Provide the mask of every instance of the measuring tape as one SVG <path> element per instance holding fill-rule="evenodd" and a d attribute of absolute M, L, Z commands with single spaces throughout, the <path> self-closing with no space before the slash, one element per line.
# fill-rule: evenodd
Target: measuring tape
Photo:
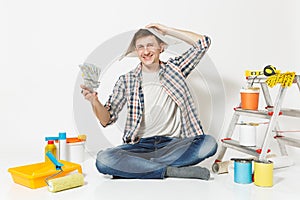
<path fill-rule="evenodd" d="M 274 66 L 270 65 L 269 65 L 265 67 L 263 71 L 263 74 L 266 76 L 271 76 L 277 74 L 281 73 L 280 72 L 280 70 L 276 70 L 276 68 Z"/>

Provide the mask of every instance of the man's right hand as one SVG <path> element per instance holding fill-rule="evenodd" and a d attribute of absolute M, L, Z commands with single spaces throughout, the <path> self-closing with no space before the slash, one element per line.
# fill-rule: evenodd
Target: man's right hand
<path fill-rule="evenodd" d="M 96 100 L 98 100 L 97 93 L 97 92 L 92 91 L 87 87 L 84 85 L 80 85 L 81 89 L 82 88 L 81 92 L 85 99 L 91 102 L 92 103 Z"/>

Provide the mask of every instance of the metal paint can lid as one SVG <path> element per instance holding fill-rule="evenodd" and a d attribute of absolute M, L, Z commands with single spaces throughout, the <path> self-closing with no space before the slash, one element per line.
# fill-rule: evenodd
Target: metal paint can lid
<path fill-rule="evenodd" d="M 253 161 L 253 159 L 249 159 L 239 158 L 232 158 L 230 159 L 236 162 L 244 163 L 248 163 Z"/>
<path fill-rule="evenodd" d="M 254 160 L 254 162 L 259 163 L 267 164 L 271 164 L 274 163 L 270 160 Z"/>

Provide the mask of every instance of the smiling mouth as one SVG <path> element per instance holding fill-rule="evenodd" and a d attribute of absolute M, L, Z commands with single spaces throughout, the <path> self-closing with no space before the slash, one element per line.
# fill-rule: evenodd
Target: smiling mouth
<path fill-rule="evenodd" d="M 151 59 L 153 55 L 151 54 L 147 55 L 144 55 L 143 58 L 145 60 L 150 60 Z"/>

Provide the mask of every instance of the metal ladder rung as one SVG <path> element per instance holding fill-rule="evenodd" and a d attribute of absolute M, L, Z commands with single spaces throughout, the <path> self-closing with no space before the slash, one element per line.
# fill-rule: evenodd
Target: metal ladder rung
<path fill-rule="evenodd" d="M 240 108 L 235 108 L 235 112 L 240 115 L 252 117 L 257 117 L 269 119 L 271 118 L 271 115 L 269 115 L 269 111 L 267 110 L 244 110 Z"/>
<path fill-rule="evenodd" d="M 238 141 L 230 139 L 223 139 L 222 141 L 222 145 L 225 147 L 234 149 L 244 153 L 252 155 L 256 157 L 260 156 L 259 155 L 259 153 L 257 153 L 257 147 L 252 147 L 244 146 L 240 145 Z"/>
<path fill-rule="evenodd" d="M 282 142 L 290 146 L 292 146 L 300 148 L 300 140 L 298 139 L 288 137 L 282 136 L 278 136 L 274 138 L 280 141 L 278 142 Z"/>
<path fill-rule="evenodd" d="M 270 119 L 272 115 L 270 112 L 273 112 L 273 108 L 269 108 L 266 110 L 244 110 L 240 108 L 235 108 L 236 112 L 241 115 L 253 117 L 258 117 Z M 300 118 L 300 111 L 299 109 L 281 108 L 280 111 L 280 115 L 282 115 L 287 116 Z"/>

